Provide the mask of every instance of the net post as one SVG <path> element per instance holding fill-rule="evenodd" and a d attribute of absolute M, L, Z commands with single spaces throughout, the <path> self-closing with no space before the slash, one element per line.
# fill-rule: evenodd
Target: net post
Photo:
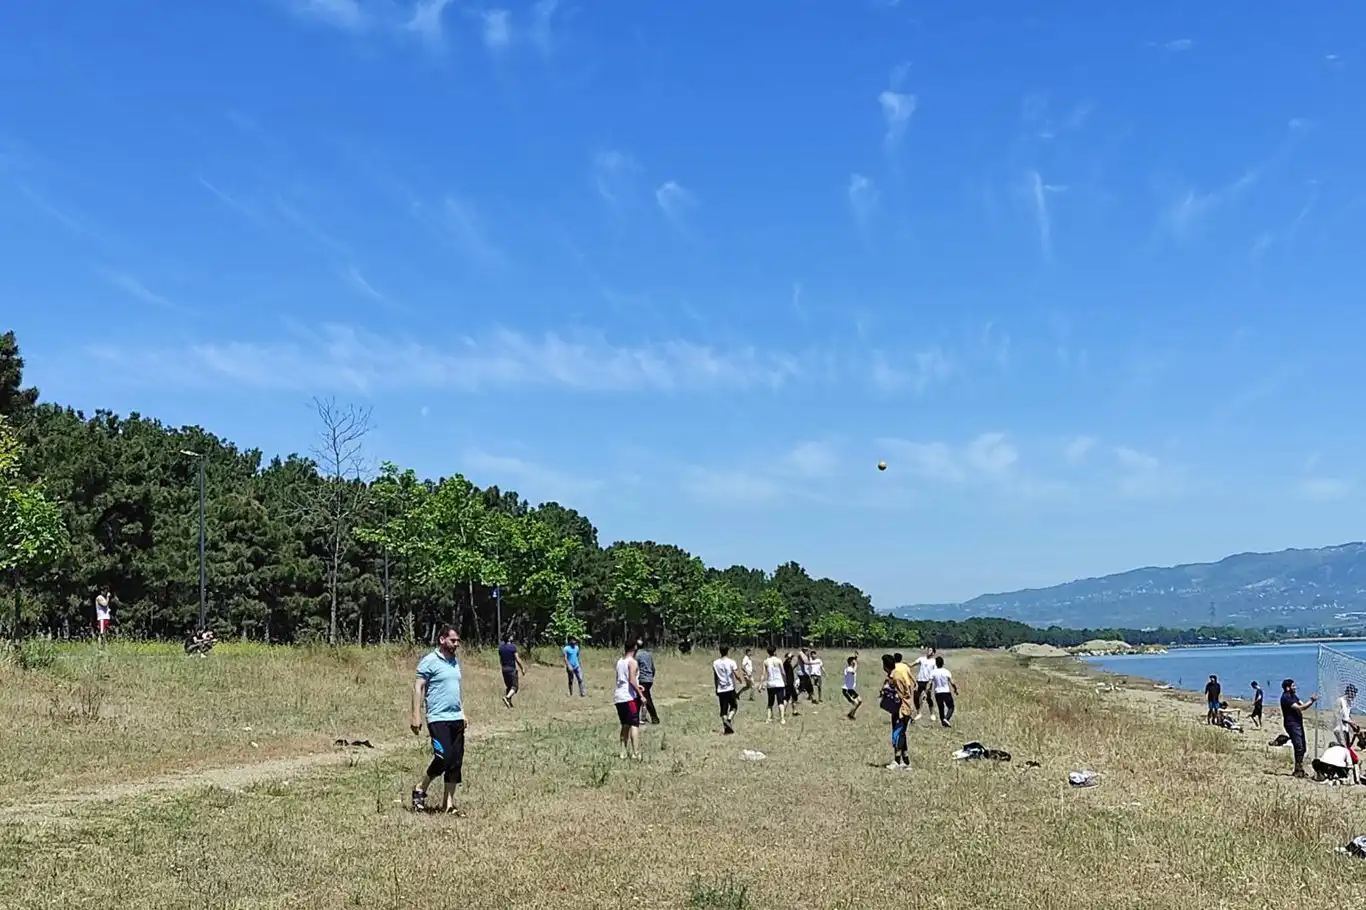
<path fill-rule="evenodd" d="M 1320 642 L 1317 647 L 1316 660 L 1316 679 L 1315 694 L 1320 695 L 1320 699 L 1314 703 L 1314 736 L 1313 757 L 1320 756 L 1319 740 L 1321 721 L 1319 705 L 1323 691 L 1323 656 L 1324 646 Z"/>

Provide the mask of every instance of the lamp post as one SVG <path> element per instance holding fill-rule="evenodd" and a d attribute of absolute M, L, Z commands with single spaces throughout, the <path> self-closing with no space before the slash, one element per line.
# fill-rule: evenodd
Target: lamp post
<path fill-rule="evenodd" d="M 206 593 L 206 565 L 205 500 L 205 462 L 203 454 L 188 450 L 181 450 L 181 454 L 196 459 L 198 467 L 198 501 L 199 523 L 199 602 L 200 610 L 198 627 L 201 632 L 205 629 L 207 608 Z"/>

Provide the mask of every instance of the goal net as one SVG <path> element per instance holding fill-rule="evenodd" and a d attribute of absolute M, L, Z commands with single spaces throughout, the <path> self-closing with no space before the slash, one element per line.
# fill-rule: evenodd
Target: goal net
<path fill-rule="evenodd" d="M 1326 646 L 1319 646 L 1317 660 L 1317 691 L 1320 697 L 1316 710 L 1313 745 L 1314 755 L 1319 755 L 1333 740 L 1333 730 L 1337 726 L 1340 699 L 1351 698 L 1353 720 L 1359 725 L 1366 726 L 1366 661 Z M 1300 690 L 1301 698 L 1306 698 L 1311 694 Z"/>

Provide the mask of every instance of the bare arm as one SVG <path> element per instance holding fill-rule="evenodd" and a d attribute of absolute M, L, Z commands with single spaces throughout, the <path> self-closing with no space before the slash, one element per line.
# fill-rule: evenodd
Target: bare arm
<path fill-rule="evenodd" d="M 410 727 L 415 734 L 421 730 L 427 685 L 426 679 L 418 678 L 415 682 L 413 690 L 412 711 Z"/>
<path fill-rule="evenodd" d="M 518 669 L 519 675 L 525 675 L 527 671 L 519 650 L 519 652 L 515 655 L 516 663 Z"/>
<path fill-rule="evenodd" d="M 631 692 L 639 695 L 642 691 L 638 679 L 638 662 L 633 658 L 630 662 L 628 670 L 628 682 Z"/>

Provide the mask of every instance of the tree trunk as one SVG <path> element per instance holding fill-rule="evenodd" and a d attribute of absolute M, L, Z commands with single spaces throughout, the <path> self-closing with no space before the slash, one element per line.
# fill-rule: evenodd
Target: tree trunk
<path fill-rule="evenodd" d="M 337 586 L 339 567 L 340 547 L 338 537 L 334 535 L 331 568 L 329 575 L 330 618 L 329 629 L 329 644 L 335 646 L 338 642 L 338 619 Z"/>

